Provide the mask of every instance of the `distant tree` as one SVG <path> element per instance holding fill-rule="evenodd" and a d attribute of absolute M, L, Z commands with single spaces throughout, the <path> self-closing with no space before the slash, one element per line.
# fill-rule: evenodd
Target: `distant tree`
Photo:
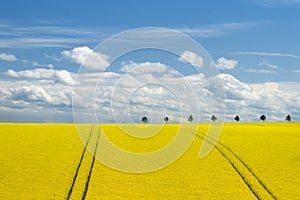
<path fill-rule="evenodd" d="M 193 120 L 193 116 L 191 114 L 188 119 L 189 122 L 192 122 Z"/>
<path fill-rule="evenodd" d="M 148 119 L 145 115 L 144 118 L 143 116 L 141 120 L 143 121 L 141 122 L 147 123 L 148 121 Z"/>
<path fill-rule="evenodd" d="M 164 116 L 164 121 L 167 123 L 169 119 L 167 115 L 165 118 Z"/>
<path fill-rule="evenodd" d="M 289 115 L 287 115 L 285 120 L 290 122 L 291 120 L 291 116 Z"/>
<path fill-rule="evenodd" d="M 263 122 L 267 119 L 265 115 L 261 115 L 260 118 L 260 120 L 264 121 Z"/>
<path fill-rule="evenodd" d="M 236 122 L 240 121 L 240 119 L 238 115 L 234 118 L 236 120 L 234 121 L 238 121 Z"/>
<path fill-rule="evenodd" d="M 213 115 L 212 114 L 211 120 L 214 122 L 217 120 L 217 117 Z"/>

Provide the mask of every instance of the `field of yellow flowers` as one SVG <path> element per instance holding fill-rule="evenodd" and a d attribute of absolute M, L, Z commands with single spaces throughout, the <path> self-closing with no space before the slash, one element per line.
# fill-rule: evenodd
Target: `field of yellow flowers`
<path fill-rule="evenodd" d="M 126 151 L 140 153 L 150 152 L 164 147 L 173 137 L 179 125 L 167 123 L 159 133 L 147 139 L 143 138 L 137 139 L 121 132 L 118 125 L 102 125 L 91 128 L 87 125 L 82 125 L 81 131 L 85 131 L 86 135 L 78 135 L 76 126 L 71 124 L 22 124 L 0 123 L 0 199 L 297 199 L 300 195 L 300 123 L 225 123 L 221 135 L 213 150 L 203 159 L 199 159 L 199 151 L 204 139 L 209 143 L 214 142 L 205 136 L 210 124 L 200 124 L 192 144 L 187 150 L 177 161 L 166 167 L 157 171 L 139 174 L 122 172 L 108 167 L 92 156 L 103 148 L 99 142 L 99 129 L 103 130 L 109 140 Z M 189 125 L 186 125 L 186 134 L 190 134 Z M 134 125 L 125 125 L 130 129 L 135 129 Z M 155 129 L 157 125 L 146 125 Z"/>

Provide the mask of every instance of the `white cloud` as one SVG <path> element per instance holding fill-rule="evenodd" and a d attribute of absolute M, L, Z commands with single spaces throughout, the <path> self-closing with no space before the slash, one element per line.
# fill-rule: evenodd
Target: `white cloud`
<path fill-rule="evenodd" d="M 278 83 L 274 82 L 266 82 L 268 83 L 258 84 L 251 84 L 251 86 L 255 92 L 260 93 L 274 93 L 279 91 L 279 87 Z"/>
<path fill-rule="evenodd" d="M 9 62 L 13 62 L 17 61 L 16 55 L 15 57 L 13 54 L 11 54 L 1 53 L 0 56 L 0 60 L 8 61 Z"/>
<path fill-rule="evenodd" d="M 271 65 L 268 61 L 264 60 L 262 61 L 257 65 L 261 66 L 265 66 L 271 69 L 276 69 L 279 67 L 276 65 L 272 64 Z"/>
<path fill-rule="evenodd" d="M 203 62 L 204 60 L 201 56 L 194 52 L 190 51 L 187 50 L 182 53 L 178 59 L 178 60 L 186 63 L 190 63 L 192 65 L 197 67 L 201 67 L 203 66 Z"/>
<path fill-rule="evenodd" d="M 220 74 L 216 77 L 207 78 L 202 74 L 195 74 L 183 77 L 170 71 L 168 66 L 160 63 L 137 63 L 132 62 L 123 64 L 122 73 L 108 72 L 101 72 L 80 74 L 80 83 L 75 87 L 79 90 L 74 94 L 76 101 L 75 107 L 85 120 L 89 120 L 88 116 L 94 116 L 94 108 L 101 123 L 124 122 L 129 123 L 131 117 L 134 122 L 139 122 L 142 115 L 150 115 L 152 123 L 163 123 L 163 115 L 168 115 L 171 122 L 185 122 L 189 114 L 193 114 L 194 118 L 198 114 L 201 121 L 210 121 L 211 114 L 215 114 L 221 120 L 220 113 L 226 109 L 219 105 L 218 100 L 211 108 L 211 99 L 214 95 L 217 100 L 222 98 L 220 91 L 224 89 L 226 93 L 226 105 L 227 120 L 232 122 L 235 115 L 239 115 L 242 121 L 259 121 L 260 114 L 265 114 L 270 121 L 283 121 L 286 114 L 291 114 L 293 120 L 300 120 L 300 92 L 294 89 L 300 87 L 300 83 L 271 83 L 247 84 L 228 74 Z M 33 113 L 40 112 L 40 117 L 51 121 L 49 115 L 53 116 L 57 122 L 71 119 L 72 88 L 74 83 L 74 74 L 64 70 L 40 69 L 19 71 L 9 70 L 5 74 L 17 78 L 12 81 L 0 80 L 0 119 L 5 119 L 4 115 L 18 117 L 13 113 L 18 113 L 24 118 L 27 112 L 27 119 Z M 215 81 L 216 78 L 223 80 L 223 85 Z M 193 94 L 197 96 L 198 102 L 193 101 Z M 104 78 L 98 83 L 99 77 Z M 96 82 L 98 86 L 95 91 Z"/>
<path fill-rule="evenodd" d="M 36 62 L 34 62 L 33 61 L 32 66 L 36 67 L 40 67 L 41 65 Z"/>
<path fill-rule="evenodd" d="M 247 99 L 256 100 L 259 98 L 257 94 L 253 92 L 253 90 L 250 86 L 246 84 L 241 82 L 237 79 L 231 75 L 227 74 L 221 74 L 217 76 L 219 77 L 223 80 L 224 88 L 226 91 L 226 98 L 237 100 L 243 100 Z"/>
<path fill-rule="evenodd" d="M 11 69 L 10 69 L 5 73 L 8 75 L 12 77 L 19 78 L 29 78 L 38 79 L 47 78 L 47 79 L 52 77 L 54 72 L 54 70 L 50 70 L 42 68 L 38 68 L 31 70 L 15 71 Z"/>
<path fill-rule="evenodd" d="M 103 29 L 95 28 L 82 28 L 58 26 L 31 26 L 11 24 L 4 24 L 0 26 L 0 34 L 7 36 L 0 39 L 0 48 L 38 48 L 49 47 L 68 48 L 72 48 L 76 45 L 95 43 L 105 39 L 110 36 L 116 31 L 107 29 L 103 33 Z M 222 36 L 234 31 L 241 30 L 246 30 L 253 27 L 258 25 L 254 23 L 242 23 L 232 22 L 234 23 L 215 24 L 211 24 L 200 27 L 194 29 L 186 28 L 176 30 L 187 34 L 194 37 L 215 37 Z M 171 35 L 166 31 L 159 31 L 162 33 L 161 37 L 168 37 Z M 150 38 L 154 36 L 148 31 L 147 33 L 141 35 L 141 36 Z"/>
<path fill-rule="evenodd" d="M 271 82 L 264 83 L 258 84 L 250 84 L 242 83 L 232 76 L 227 74 L 220 75 L 223 80 L 227 98 L 226 101 L 226 112 L 228 115 L 227 120 L 232 121 L 234 116 L 238 114 L 242 120 L 249 121 L 259 121 L 259 116 L 264 113 L 270 121 L 284 121 L 285 115 L 290 114 L 292 115 L 294 119 L 300 119 L 300 92 L 295 92 L 291 93 L 290 88 L 292 87 L 296 88 L 300 86 L 300 83 L 290 83 L 286 84 Z"/>
<path fill-rule="evenodd" d="M 15 78 L 19 78 L 38 79 L 48 79 L 61 83 L 69 85 L 74 85 L 75 83 L 75 81 L 72 76 L 76 76 L 75 75 L 71 75 L 71 73 L 65 70 L 58 70 L 39 68 L 38 68 L 31 70 L 15 71 L 11 69 L 6 72 L 7 75 Z"/>
<path fill-rule="evenodd" d="M 34 62 L 33 61 L 32 66 L 37 67 L 46 67 L 52 69 L 54 68 L 54 65 L 52 64 L 39 64 L 38 62 Z"/>
<path fill-rule="evenodd" d="M 45 58 L 54 60 L 54 61 L 59 62 L 63 59 L 61 58 L 56 57 L 56 55 L 51 55 L 45 54 Z"/>
<path fill-rule="evenodd" d="M 219 37 L 227 34 L 234 31 L 241 30 L 245 30 L 250 29 L 258 25 L 257 23 L 240 23 L 234 22 L 232 23 L 216 24 L 212 24 L 197 28 L 185 28 L 177 29 L 177 30 L 186 34 L 193 37 L 206 37 L 204 38 L 211 37 Z"/>
<path fill-rule="evenodd" d="M 128 63 L 123 63 L 123 65 L 120 70 L 122 72 L 128 72 L 131 74 L 141 74 L 158 73 L 163 73 L 167 71 L 168 69 L 168 67 L 167 66 L 163 64 L 158 62 L 156 63 L 147 62 L 141 63 L 136 63 L 132 61 Z"/>
<path fill-rule="evenodd" d="M 51 97 L 42 87 L 32 85 L 30 86 L 22 86 L 22 87 L 11 90 L 12 94 L 12 98 L 13 100 L 17 100 L 28 101 L 28 102 L 33 101 L 39 101 L 47 103 L 51 103 L 53 101 Z"/>
<path fill-rule="evenodd" d="M 102 32 L 99 28 L 82 28 L 84 29 L 74 27 L 54 26 L 30 26 L 13 24 L 2 24 L 0 27 L 0 35 L 5 35 L 0 40 L 0 48 L 35 48 L 50 47 L 67 48 L 71 48 L 75 45 L 85 44 L 90 43 L 98 42 L 103 39 L 107 38 L 111 34 Z"/>
<path fill-rule="evenodd" d="M 218 59 L 217 62 L 212 65 L 214 66 L 218 69 L 223 70 L 227 69 L 228 70 L 233 69 L 237 66 L 238 62 L 238 61 L 230 59 L 227 59 L 223 57 L 222 57 Z"/>
<path fill-rule="evenodd" d="M 52 64 L 47 64 L 47 67 L 51 69 L 55 68 L 54 67 L 54 65 Z"/>
<path fill-rule="evenodd" d="M 250 55 L 267 56 L 283 57 L 287 57 L 299 59 L 300 57 L 299 55 L 290 54 L 288 53 L 272 52 L 260 52 L 251 51 L 247 52 L 229 52 L 225 54 L 240 55 Z"/>
<path fill-rule="evenodd" d="M 246 69 L 245 71 L 249 73 L 264 74 L 273 74 L 277 73 L 277 72 L 273 70 L 259 69 Z"/>
<path fill-rule="evenodd" d="M 69 85 L 75 85 L 75 81 L 72 77 L 68 71 L 64 70 L 55 70 L 54 72 L 54 76 L 56 81 L 62 83 Z"/>
<path fill-rule="evenodd" d="M 79 44 L 84 42 L 86 40 L 84 40 L 77 38 L 62 38 L 55 36 L 52 37 L 54 38 L 50 38 L 46 36 L 42 37 L 43 36 L 37 36 L 34 38 L 31 36 L 25 37 L 20 36 L 18 37 L 14 37 L 6 39 L 0 39 L 0 47 L 3 48 L 35 48 L 50 47 L 65 48 L 69 48 L 75 44 Z"/>
<path fill-rule="evenodd" d="M 71 61 L 81 65 L 87 68 L 88 69 L 94 70 L 98 70 L 102 71 L 106 69 L 110 64 L 108 58 L 109 60 L 109 56 L 101 53 L 100 52 L 96 52 L 89 48 L 90 47 L 82 46 L 84 47 L 79 47 L 75 48 L 70 51 L 66 50 L 61 52 L 62 56 L 67 59 Z"/>
<path fill-rule="evenodd" d="M 66 106 L 70 106 L 71 102 L 72 86 L 68 85 L 63 85 L 58 82 L 45 81 L 35 80 L 17 80 L 13 81 L 0 81 L 0 82 L 3 87 L 0 91 L 1 96 L 0 98 L 1 100 L 0 107 L 3 106 L 13 108 L 32 108 L 31 112 L 34 112 L 36 108 L 51 108 L 55 109 L 55 107 L 63 105 Z"/>

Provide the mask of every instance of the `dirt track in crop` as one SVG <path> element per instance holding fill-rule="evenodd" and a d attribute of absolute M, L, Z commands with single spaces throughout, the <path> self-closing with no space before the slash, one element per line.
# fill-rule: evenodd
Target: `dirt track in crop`
<path fill-rule="evenodd" d="M 260 200 L 263 199 L 277 199 L 277 198 L 268 187 L 251 169 L 244 160 L 241 159 L 234 151 L 224 144 L 219 141 L 217 141 L 214 148 L 221 154 L 223 158 L 227 160 L 234 170 L 240 177 L 246 185 L 256 198 Z M 73 179 L 73 180 L 66 198 L 67 200 L 71 198 L 72 194 L 78 175 L 79 171 L 82 166 L 82 162 L 87 154 L 88 156 L 87 147 L 90 143 L 90 137 L 97 135 L 97 138 L 94 145 L 95 145 L 93 155 L 93 159 L 91 160 L 89 170 L 84 172 L 87 173 L 85 184 L 83 189 L 81 199 L 84 200 L 87 196 L 89 185 L 92 175 L 95 160 L 96 152 L 97 152 L 100 135 L 100 128 L 95 126 L 91 128 L 91 129 L 86 143 L 77 166 Z M 204 133 L 197 132 L 199 133 L 194 136 L 199 139 L 207 141 L 209 144 L 214 145 L 214 141 L 208 137 L 205 137 Z M 188 133 L 195 134 L 192 131 L 186 130 Z"/>
<path fill-rule="evenodd" d="M 232 167 L 238 174 L 246 185 L 256 198 L 260 200 L 263 199 L 274 199 L 276 200 L 277 198 L 267 186 L 251 169 L 238 155 L 227 146 L 219 141 L 213 142 L 213 140 L 208 137 L 204 137 L 204 133 L 194 135 L 199 139 L 207 141 L 209 144 L 214 145 L 214 142 L 215 143 L 215 147 L 218 152 L 229 162 Z M 193 133 L 191 132 L 187 130 L 188 132 Z"/>
<path fill-rule="evenodd" d="M 68 200 L 71 198 L 76 181 L 80 170 L 82 167 L 82 163 L 84 159 L 85 155 L 88 155 L 87 148 L 89 144 L 90 146 L 90 140 L 93 134 L 97 134 L 97 137 L 94 150 L 93 157 L 92 161 L 91 162 L 88 173 L 85 183 L 84 188 L 84 192 L 83 190 L 81 199 L 84 200 L 86 197 L 88 190 L 89 185 L 91 178 L 95 160 L 96 154 L 98 147 L 99 140 L 100 136 L 100 128 L 95 126 L 91 128 L 90 131 L 87 141 L 85 145 L 82 153 L 78 164 L 74 175 L 73 180 L 66 198 Z"/>

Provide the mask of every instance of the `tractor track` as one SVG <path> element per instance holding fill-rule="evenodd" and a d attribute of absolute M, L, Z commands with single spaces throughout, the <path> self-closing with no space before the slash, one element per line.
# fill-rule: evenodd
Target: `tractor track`
<path fill-rule="evenodd" d="M 246 163 L 246 162 L 239 157 L 236 153 L 227 146 L 224 144 L 218 141 L 214 143 L 213 141 L 212 141 L 202 133 L 201 133 L 203 136 L 196 134 L 195 133 L 188 130 L 185 130 L 193 134 L 198 138 L 202 140 L 207 142 L 212 145 L 216 145 L 213 147 L 229 162 L 232 167 L 241 178 L 246 185 L 256 198 L 260 200 L 265 199 L 273 199 L 277 200 L 278 199 L 271 191 L 266 185 L 251 169 Z"/>
<path fill-rule="evenodd" d="M 72 193 L 73 195 L 73 190 L 78 176 L 79 172 L 82 167 L 82 165 L 83 161 L 88 153 L 87 148 L 90 143 L 91 139 L 92 135 L 93 137 L 94 128 L 93 126 L 90 130 L 90 132 L 88 138 L 86 142 L 82 153 L 78 164 L 73 178 L 72 183 L 66 197 L 66 200 L 67 200 L 71 199 Z M 82 196 L 81 199 L 83 200 L 85 199 L 87 194 L 90 181 L 94 165 L 96 153 L 97 152 L 100 135 L 100 129 L 98 126 L 97 137 L 97 138 L 94 151 L 92 156 L 93 156 L 92 162 L 91 162 L 88 173 L 86 181 L 85 180 L 84 191 L 82 192 Z"/>
<path fill-rule="evenodd" d="M 251 174 L 251 175 L 255 177 L 260 184 L 270 195 L 273 199 L 277 200 L 277 198 L 272 192 L 266 185 L 251 169 L 246 163 L 244 160 L 243 160 L 235 153 L 228 147 L 222 143 L 221 142 L 217 142 L 233 154 L 247 169 Z"/>
<path fill-rule="evenodd" d="M 214 141 L 208 137 L 205 136 L 204 133 L 198 132 L 200 135 L 193 132 L 189 130 L 185 130 L 198 138 L 209 143 L 210 145 L 214 145 L 214 147 L 221 155 L 224 159 L 228 161 L 231 166 L 252 193 L 258 200 L 271 199 L 277 200 L 278 199 L 266 185 L 253 171 L 246 163 L 246 162 L 239 157 L 234 151 L 224 144 L 218 141 Z M 93 170 L 100 137 L 100 129 L 98 126 L 97 137 L 95 148 L 93 154 L 93 158 L 90 165 L 87 177 L 81 199 L 85 200 L 88 192 L 89 185 L 91 178 Z M 67 195 L 66 200 L 70 200 L 73 190 L 73 189 L 77 179 L 79 171 L 82 165 L 82 162 L 86 154 L 86 149 L 90 142 L 90 139 L 94 131 L 92 126 L 86 143 L 82 153 L 77 167 L 74 175 L 73 180 Z"/>
<path fill-rule="evenodd" d="M 85 199 L 87 194 L 90 181 L 94 165 L 96 153 L 97 153 L 98 146 L 99 142 L 100 134 L 100 128 L 98 128 L 97 142 L 96 143 L 95 149 L 93 155 L 93 157 L 89 172 L 85 186 L 85 189 L 83 194 L 82 199 L 83 200 Z"/>

